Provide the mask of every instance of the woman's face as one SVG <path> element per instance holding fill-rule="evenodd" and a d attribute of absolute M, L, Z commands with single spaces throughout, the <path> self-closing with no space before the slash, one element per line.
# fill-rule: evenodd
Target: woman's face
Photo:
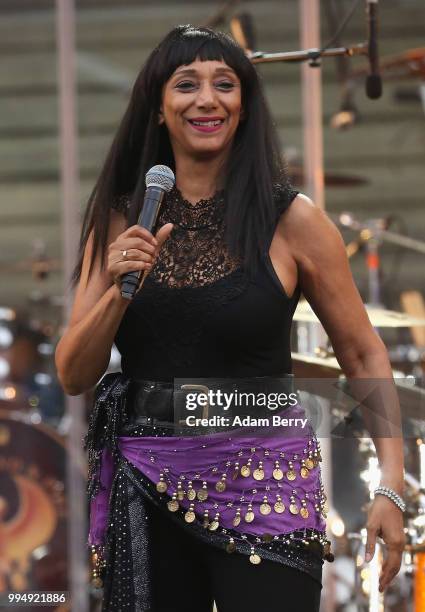
<path fill-rule="evenodd" d="M 200 156 L 222 153 L 229 149 L 240 120 L 242 111 L 241 102 L 241 83 L 235 72 L 224 61 L 204 61 L 196 60 L 190 64 L 178 67 L 163 87 L 159 121 L 166 124 L 175 156 L 181 154 Z"/>

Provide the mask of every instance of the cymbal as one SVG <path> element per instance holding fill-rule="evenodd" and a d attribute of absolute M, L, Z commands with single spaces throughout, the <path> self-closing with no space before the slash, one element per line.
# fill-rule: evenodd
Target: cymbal
<path fill-rule="evenodd" d="M 311 355 L 305 355 L 301 353 L 293 352 L 291 353 L 295 376 L 301 378 L 306 378 L 310 377 L 315 378 L 337 378 L 343 373 L 336 358 L 332 356 L 322 357 Z"/>
<path fill-rule="evenodd" d="M 297 388 L 308 384 L 308 379 L 313 379 L 313 389 L 317 379 L 327 379 L 340 380 L 346 378 L 335 357 L 331 356 L 321 357 L 292 352 L 292 357 L 293 371 Z M 425 402 L 425 389 L 418 386 L 410 379 L 395 376 L 394 379 L 400 404 L 401 411 L 403 417 L 417 420 L 422 422 L 423 418 Z M 334 398 L 334 384 L 327 385 L 324 384 L 319 386 L 321 392 L 325 394 L 329 393 L 329 399 Z M 338 404 L 338 408 L 344 411 L 351 408 L 349 403 L 345 408 L 342 404 Z"/>
<path fill-rule="evenodd" d="M 375 327 L 395 328 L 406 327 L 425 327 L 425 318 L 413 317 L 404 313 L 385 309 L 374 306 L 365 305 L 366 310 L 371 323 Z M 298 305 L 294 315 L 294 321 L 303 322 L 319 322 L 319 319 L 313 311 L 309 303 L 305 300 L 301 300 Z"/>

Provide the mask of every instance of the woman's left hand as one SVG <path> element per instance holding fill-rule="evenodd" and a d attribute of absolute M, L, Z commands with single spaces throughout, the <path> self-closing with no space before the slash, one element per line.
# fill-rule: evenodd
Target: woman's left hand
<path fill-rule="evenodd" d="M 370 561 L 374 555 L 377 536 L 381 537 L 385 543 L 387 551 L 382 567 L 381 573 L 379 579 L 379 591 L 383 592 L 398 573 L 401 565 L 402 555 L 405 545 L 406 538 L 403 529 L 403 514 L 399 508 L 389 499 L 382 495 L 376 495 L 369 509 L 366 527 L 367 531 L 366 554 L 366 561 Z"/>

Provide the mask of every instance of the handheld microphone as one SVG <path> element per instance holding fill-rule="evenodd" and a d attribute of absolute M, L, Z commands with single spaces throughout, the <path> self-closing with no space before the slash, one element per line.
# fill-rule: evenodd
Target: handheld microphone
<path fill-rule="evenodd" d="M 366 9 L 368 21 L 368 52 L 370 67 L 370 72 L 366 79 L 366 94 L 369 99 L 376 99 L 382 96 L 382 83 L 379 66 L 378 47 L 378 0 L 367 0 L 367 9 Z"/>
<path fill-rule="evenodd" d="M 156 165 L 147 172 L 145 180 L 146 184 L 146 189 L 142 209 L 137 224 L 151 232 L 155 224 L 165 193 L 168 193 L 173 188 L 175 181 L 175 175 L 169 167 L 162 165 Z M 121 296 L 129 300 L 133 298 L 139 286 L 142 270 L 135 270 L 122 275 L 121 280 Z"/>

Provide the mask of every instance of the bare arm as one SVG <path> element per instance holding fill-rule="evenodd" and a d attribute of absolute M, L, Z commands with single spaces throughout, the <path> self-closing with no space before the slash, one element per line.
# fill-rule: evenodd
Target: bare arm
<path fill-rule="evenodd" d="M 374 440 L 386 484 L 400 490 L 403 485 L 403 458 L 400 434 L 400 413 L 390 363 L 385 345 L 372 327 L 351 273 L 343 241 L 339 231 L 328 217 L 305 196 L 298 196 L 281 221 L 286 244 L 296 261 L 301 289 L 326 330 L 341 368 L 349 380 L 359 380 L 356 389 L 366 397 L 368 388 L 366 382 L 361 384 L 360 380 L 376 382 L 379 378 L 384 380 L 382 386 L 388 399 L 389 395 L 394 403 L 391 422 L 394 426 L 394 433 L 398 435 L 392 439 L 378 437 Z"/>
<path fill-rule="evenodd" d="M 71 395 L 78 395 L 94 386 L 99 380 L 109 364 L 111 348 L 118 328 L 129 302 L 121 296 L 118 285 L 114 280 L 115 276 L 133 270 L 148 270 L 159 249 L 158 245 L 167 237 L 172 227 L 169 223 L 157 232 L 158 241 L 146 230 L 138 226 L 133 226 L 126 230 L 126 220 L 122 214 L 111 210 L 108 238 L 108 265 L 101 269 L 100 262 L 100 254 L 97 255 L 92 274 L 88 279 L 89 264 L 92 250 L 93 234 L 90 235 L 85 250 L 81 276 L 68 325 L 56 348 L 55 359 L 59 379 L 65 392 Z M 129 260 L 121 262 L 120 249 L 129 249 Z"/>
<path fill-rule="evenodd" d="M 98 257 L 90 279 L 88 279 L 88 271 L 92 250 L 93 234 L 90 234 L 85 250 L 81 276 L 77 289 L 68 325 L 56 348 L 55 359 L 58 376 L 65 392 L 71 395 L 78 395 L 95 385 L 107 368 L 114 336 L 128 304 L 120 295 L 118 289 L 106 269 L 100 271 L 100 257 Z M 125 228 L 125 217 L 116 211 L 111 212 L 108 243 L 112 242 Z"/>
<path fill-rule="evenodd" d="M 380 482 L 402 494 L 404 482 L 400 408 L 386 347 L 371 325 L 358 291 L 353 280 L 343 241 L 339 231 L 329 218 L 305 196 L 299 195 L 279 222 L 279 230 L 284 240 L 285 248 L 289 250 L 296 263 L 301 289 L 326 330 L 332 344 L 337 360 L 350 383 L 350 387 L 357 399 L 365 404 L 362 412 L 373 439 L 377 453 L 382 475 Z M 390 500 L 377 495 L 374 505 L 376 511 L 370 513 L 368 520 L 368 552 L 373 550 L 376 536 L 382 530 L 380 522 L 383 512 L 387 512 L 388 520 L 387 529 L 392 528 L 392 535 L 384 534 L 390 556 L 381 581 L 385 586 L 397 572 L 400 565 L 403 538 L 401 513 Z M 372 389 L 379 389 L 374 399 L 378 398 L 370 410 L 370 402 L 363 400 L 369 396 Z M 383 434 L 380 428 L 384 421 L 388 434 Z M 384 417 L 383 421 L 377 419 L 376 415 Z"/>
<path fill-rule="evenodd" d="M 71 319 L 69 325 L 57 346 L 55 356 L 58 377 L 65 392 L 70 395 L 78 395 L 94 386 L 106 370 L 109 363 L 112 344 L 123 314 L 129 302 L 121 297 L 117 286 L 114 284 L 108 288 L 95 305 L 82 319 L 75 323 Z"/>

